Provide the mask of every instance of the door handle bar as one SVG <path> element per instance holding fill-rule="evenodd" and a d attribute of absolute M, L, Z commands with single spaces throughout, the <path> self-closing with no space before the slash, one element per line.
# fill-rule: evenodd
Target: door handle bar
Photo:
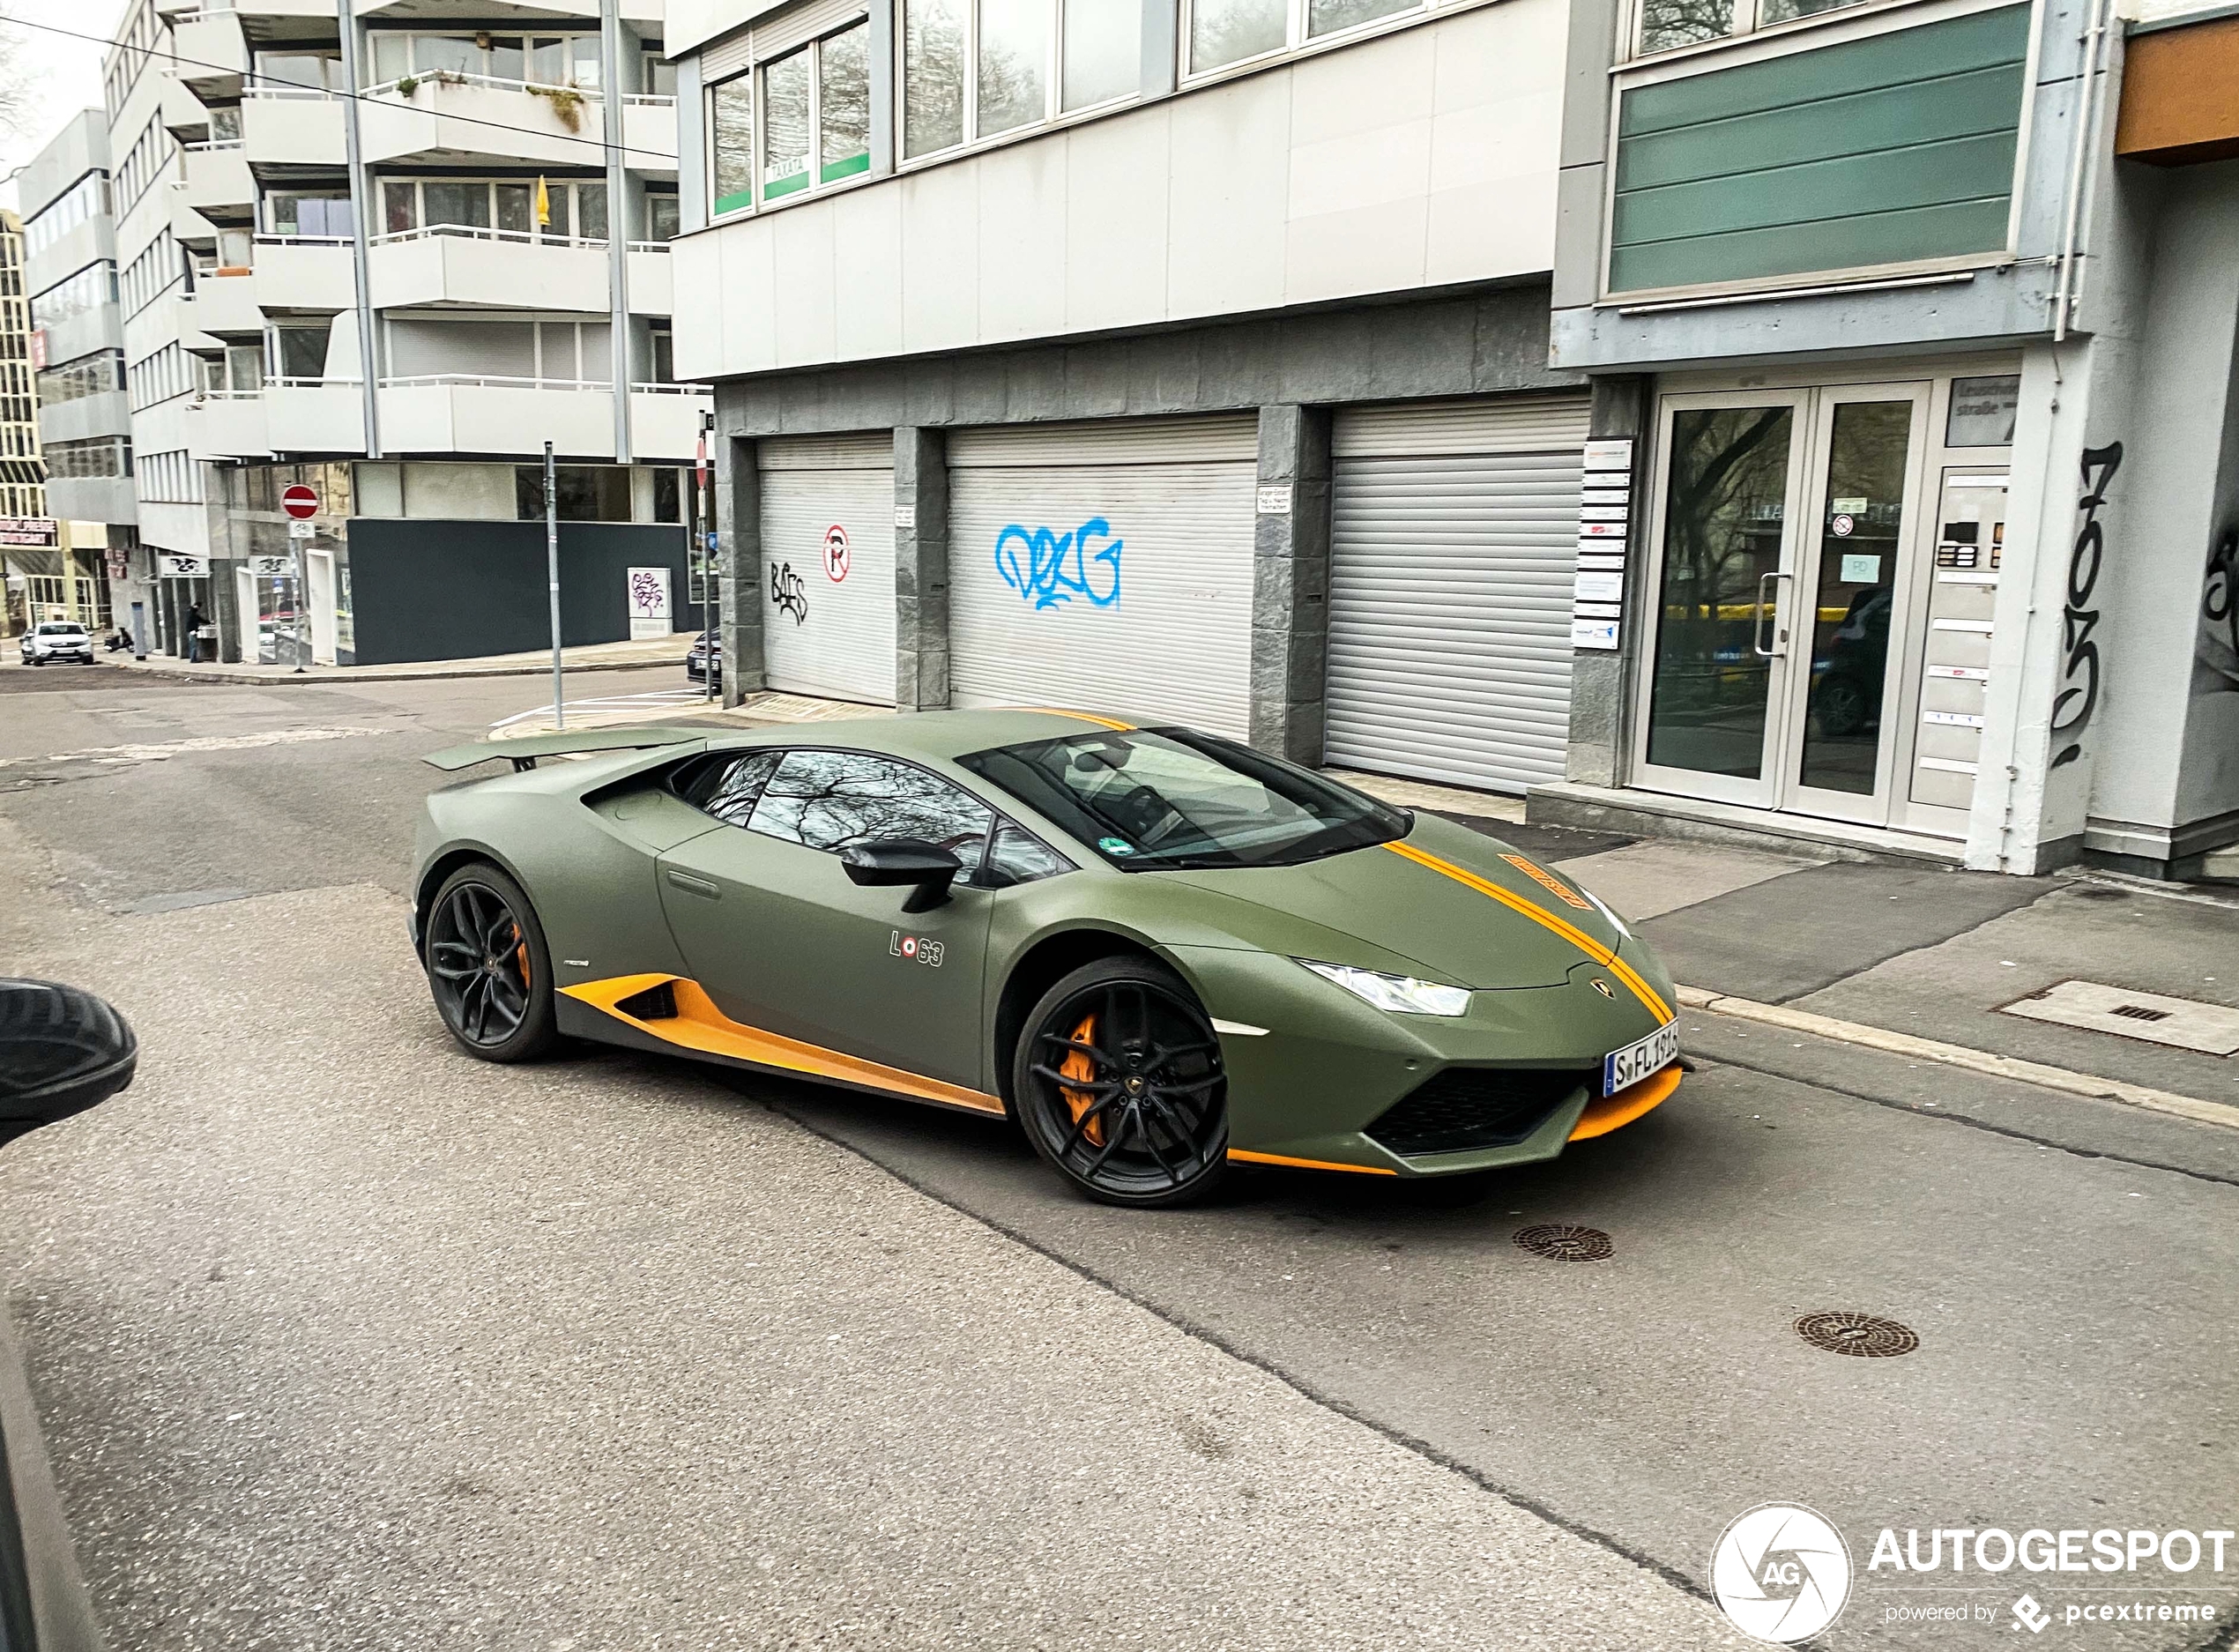
<path fill-rule="evenodd" d="M 673 867 L 664 868 L 666 880 L 673 885 L 688 892 L 710 898 L 720 898 L 720 889 L 717 883 L 683 872 Z"/>
<path fill-rule="evenodd" d="M 1775 569 L 1761 575 L 1758 583 L 1758 613 L 1752 627 L 1752 650 L 1759 657 L 1769 659 L 1781 657 L 1786 651 L 1778 642 L 1773 649 L 1763 646 L 1767 608 L 1772 609 L 1772 617 L 1777 622 L 1778 606 L 1777 592 L 1769 602 L 1765 589 L 1770 581 L 1794 580 L 1795 573 Z"/>

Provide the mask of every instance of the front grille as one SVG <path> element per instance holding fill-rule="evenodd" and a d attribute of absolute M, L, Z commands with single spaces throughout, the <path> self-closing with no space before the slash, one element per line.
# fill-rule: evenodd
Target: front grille
<path fill-rule="evenodd" d="M 1444 1069 L 1381 1114 L 1366 1128 L 1365 1135 L 1392 1152 L 1406 1157 L 1475 1150 L 1516 1144 L 1525 1139 L 1593 1075 L 1580 1069 L 1457 1068 Z"/>

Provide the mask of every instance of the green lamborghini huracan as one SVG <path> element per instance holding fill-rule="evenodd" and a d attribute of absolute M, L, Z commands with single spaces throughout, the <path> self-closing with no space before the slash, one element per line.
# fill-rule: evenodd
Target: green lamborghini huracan
<path fill-rule="evenodd" d="M 446 786 L 429 796 L 418 834 L 413 939 L 446 1026 L 470 1054 L 500 1062 L 533 1058 L 569 1035 L 1012 1118 L 1058 1173 L 1095 1199 L 1150 1207 L 1203 1194 L 1237 1161 L 1388 1176 L 1434 1176 L 1545 1158 L 1633 1120 L 1669 1098 L 1680 1080 L 1672 986 L 1649 949 L 1602 903 L 1489 837 L 1404 810 L 1224 738 L 1067 711 L 941 712 L 717 733 L 671 726 L 466 745 L 428 760 L 447 770 L 510 758 L 514 771 Z"/>

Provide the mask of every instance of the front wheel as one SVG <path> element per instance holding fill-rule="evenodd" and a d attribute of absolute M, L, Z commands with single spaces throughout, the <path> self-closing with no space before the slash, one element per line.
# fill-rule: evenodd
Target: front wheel
<path fill-rule="evenodd" d="M 467 1053 L 481 1060 L 508 1063 L 531 1060 L 548 1053 L 557 1038 L 548 949 L 532 904 L 517 882 L 493 864 L 475 863 L 455 871 L 440 887 L 429 908 L 423 959 L 435 1001 L 449 1030 Z"/>
<path fill-rule="evenodd" d="M 1080 1191 L 1103 1202 L 1147 1209 L 1201 1198 L 1219 1183 L 1226 1171 L 1225 1081 L 1217 1035 L 1187 986 L 1171 971 L 1147 960 L 1117 957 L 1089 964 L 1057 982 L 1030 1013 L 1015 1060 L 1012 1091 L 1018 1120 L 1038 1154 Z"/>

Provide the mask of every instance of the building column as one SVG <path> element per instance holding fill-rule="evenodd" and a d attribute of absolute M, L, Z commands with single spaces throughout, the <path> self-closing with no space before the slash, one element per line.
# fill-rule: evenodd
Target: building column
<path fill-rule="evenodd" d="M 1652 643 L 1648 619 L 1653 604 L 1643 586 L 1651 555 L 1643 538 L 1648 513 L 1646 495 L 1652 381 L 1642 376 L 1596 376 L 1591 383 L 1590 439 L 1633 441 L 1632 513 L 1623 547 L 1626 551 L 1625 601 L 1617 651 L 1581 650 L 1573 651 L 1568 739 L 1564 775 L 1568 782 L 1606 787 L 1618 786 L 1624 773 L 1628 708 L 1635 666 Z"/>
<path fill-rule="evenodd" d="M 717 435 L 712 445 L 720 577 L 718 608 L 722 657 L 722 700 L 725 707 L 734 707 L 766 686 L 762 623 L 763 615 L 759 475 L 754 443 L 748 439 Z"/>
<path fill-rule="evenodd" d="M 1253 747 L 1308 766 L 1320 766 L 1323 756 L 1328 645 L 1330 502 L 1330 415 L 1326 408 L 1286 404 L 1261 407 L 1259 413 L 1248 737 Z"/>
<path fill-rule="evenodd" d="M 944 431 L 938 428 L 904 427 L 894 429 L 895 540 L 895 597 L 896 618 L 896 703 L 899 711 L 947 709 L 949 703 L 948 479 Z"/>

